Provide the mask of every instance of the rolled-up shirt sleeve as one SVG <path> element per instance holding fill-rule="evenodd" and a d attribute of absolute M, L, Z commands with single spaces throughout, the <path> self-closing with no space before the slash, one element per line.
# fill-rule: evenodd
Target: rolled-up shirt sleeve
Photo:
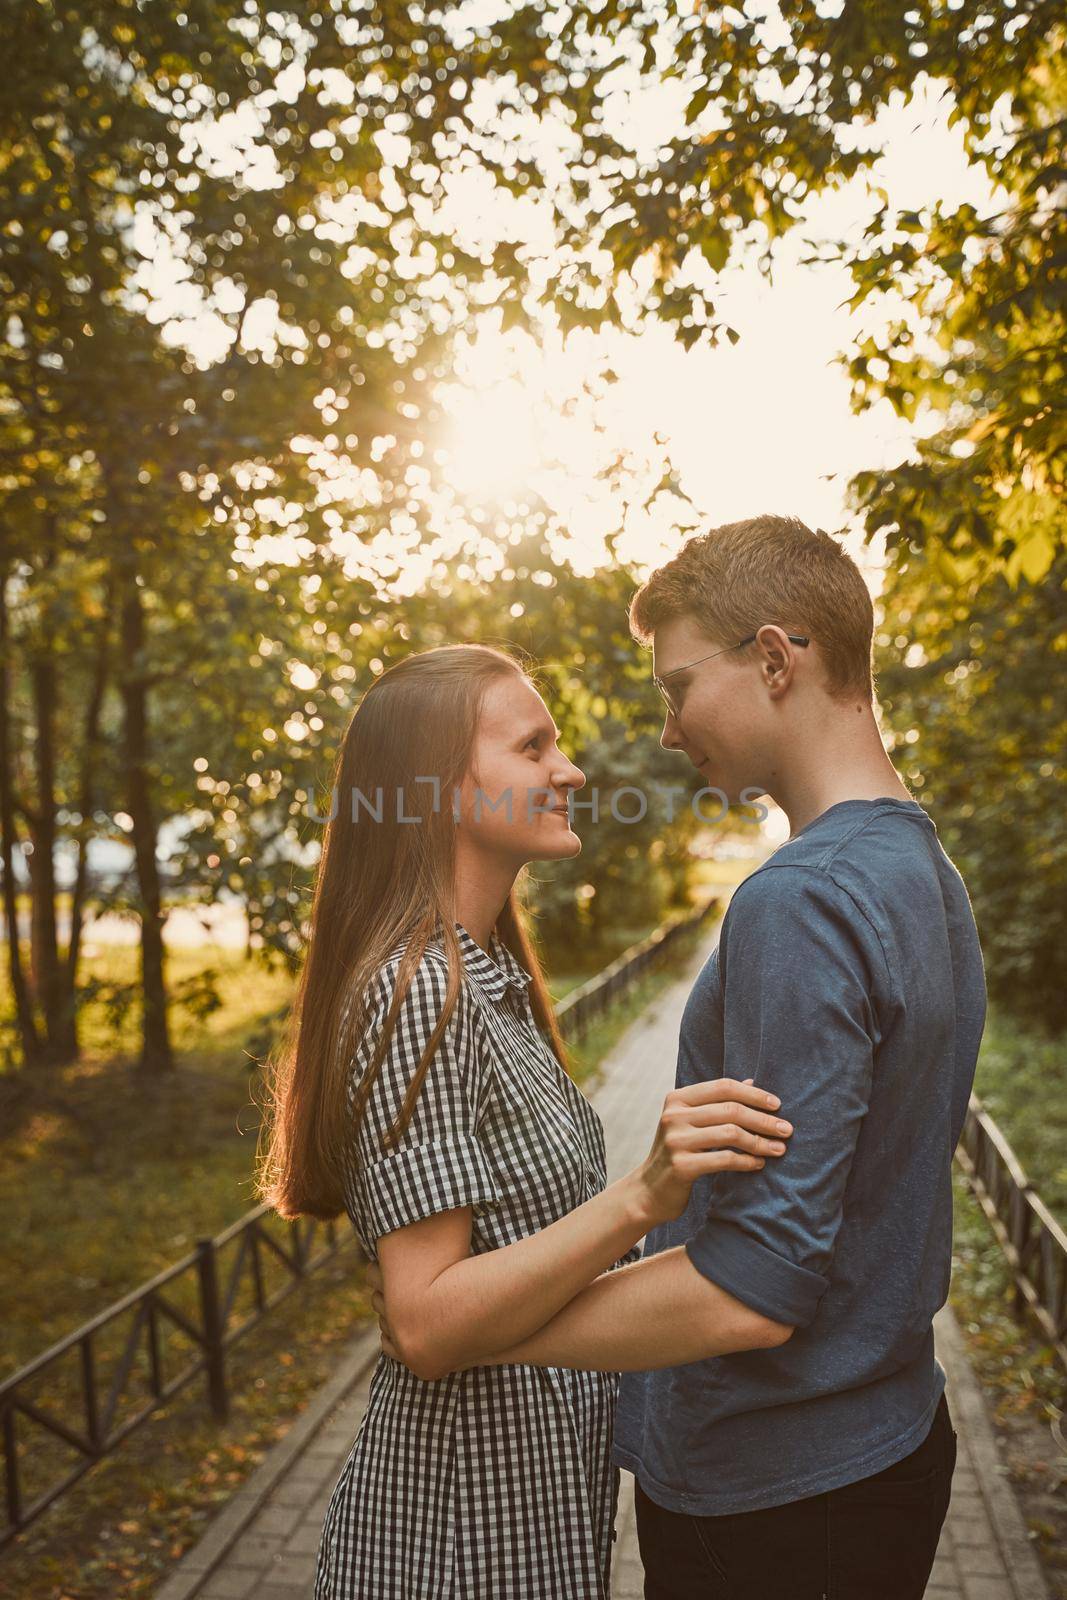
<path fill-rule="evenodd" d="M 769 1156 L 760 1172 L 724 1172 L 713 1175 L 706 1218 L 684 1246 L 697 1270 L 763 1316 L 798 1328 L 811 1324 L 827 1285 L 856 1146 L 869 1104 L 880 1006 L 889 990 L 889 974 L 878 934 L 854 899 L 821 868 L 783 864 L 757 873 L 737 890 L 724 924 L 719 953 L 724 1028 L 724 1076 L 754 1082 L 781 1097 L 781 1112 L 794 1126 L 783 1156 Z"/>

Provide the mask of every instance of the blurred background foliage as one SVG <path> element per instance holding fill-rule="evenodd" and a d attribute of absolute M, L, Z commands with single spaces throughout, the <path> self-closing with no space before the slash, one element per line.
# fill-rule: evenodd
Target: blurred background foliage
<path fill-rule="evenodd" d="M 666 324 L 685 345 L 733 335 L 714 310 L 715 274 L 755 231 L 770 252 L 813 193 L 862 171 L 879 153 L 864 131 L 889 99 L 932 79 L 950 95 L 969 156 L 995 183 L 1000 210 L 876 211 L 863 237 L 839 242 L 861 304 L 903 292 L 904 314 L 846 353 L 858 409 L 886 398 L 907 417 L 932 406 L 942 421 L 895 470 L 856 476 L 855 508 L 888 541 L 887 638 L 905 609 L 911 654 L 881 660 L 888 723 L 907 741 L 908 777 L 937 799 L 972 886 L 997 992 L 1053 1021 L 1065 983 L 1063 941 L 1050 940 L 1063 734 L 1054 694 L 1033 691 L 1062 668 L 1063 28 L 1059 7 L 918 4 L 907 11 L 783 3 L 773 29 L 727 7 L 674 12 L 619 5 L 456 7 L 194 1 L 178 9 L 125 0 L 36 0 L 0 18 L 6 57 L 21 63 L 0 87 L 0 484 L 5 510 L 0 558 L 0 803 L 6 926 L 14 927 L 17 856 L 28 871 L 30 950 L 7 938 L 9 1062 L 73 1060 L 86 982 L 78 960 L 84 916 L 113 908 L 138 917 L 141 970 L 124 999 L 141 1010 L 140 1065 L 154 1072 L 174 1064 L 161 925 L 174 898 L 236 894 L 249 915 L 250 950 L 294 964 L 315 850 L 313 807 L 341 731 L 369 677 L 407 650 L 454 638 L 494 638 L 532 653 L 590 783 L 670 780 L 648 688 L 622 619 L 635 575 L 618 564 L 578 577 L 554 554 L 545 509 L 533 504 L 500 542 L 495 572 L 453 557 L 406 594 L 401 580 L 441 516 L 432 442 L 456 336 L 486 307 L 535 331 Z M 652 920 L 684 896 L 690 818 L 658 832 L 651 818 L 615 838 L 591 829 L 579 866 L 547 875 L 533 895 L 552 937 L 602 932 L 638 898 Z M 535 201 L 544 227 L 534 240 L 504 223 L 489 248 L 447 229 L 449 187 L 474 169 L 496 202 Z M 672 86 L 682 113 L 662 142 L 635 155 L 607 113 L 622 76 Z M 91 873 L 90 842 L 110 838 L 131 847 L 128 872 Z M 61 903 L 55 860 L 61 846 L 75 876 Z"/>
<path fill-rule="evenodd" d="M 1067 1022 L 1067 991 L 1063 923 L 1067 894 L 1067 826 L 1064 803 L 1064 756 L 1067 751 L 1066 640 L 1064 626 L 1064 589 L 1067 561 L 1062 551 L 1038 583 L 994 574 L 975 593 L 952 590 L 920 563 L 892 572 L 883 602 L 891 626 L 880 637 L 878 691 L 894 740 L 893 757 L 907 784 L 932 809 L 942 842 L 965 878 L 980 925 L 990 996 L 1022 1020 L 1061 1030 Z"/>

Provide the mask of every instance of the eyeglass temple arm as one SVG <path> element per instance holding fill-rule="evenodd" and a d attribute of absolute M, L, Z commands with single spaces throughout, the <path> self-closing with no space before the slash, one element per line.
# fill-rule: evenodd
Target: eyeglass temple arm
<path fill-rule="evenodd" d="M 810 637 L 806 636 L 787 634 L 786 637 L 789 641 L 800 646 L 806 646 L 810 644 Z M 753 633 L 738 642 L 738 648 L 744 647 L 755 641 L 757 634 Z"/>

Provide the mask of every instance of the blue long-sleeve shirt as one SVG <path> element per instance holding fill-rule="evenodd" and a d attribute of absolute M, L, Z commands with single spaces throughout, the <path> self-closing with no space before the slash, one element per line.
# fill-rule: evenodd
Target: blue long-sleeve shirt
<path fill-rule="evenodd" d="M 726 1075 L 772 1090 L 795 1128 L 785 1152 L 756 1173 L 724 1172 L 697 1180 L 683 1217 L 648 1234 L 645 1256 L 682 1245 L 697 1270 L 756 1310 L 797 1330 L 783 1346 L 716 1357 L 670 1369 L 622 1374 L 613 1459 L 637 1475 L 648 1496 L 669 1509 L 707 1516 L 784 1504 L 870 1476 L 909 1454 L 925 1436 L 946 1381 L 934 1354 L 932 1317 L 948 1296 L 952 1239 L 951 1163 L 967 1107 L 985 1015 L 985 982 L 977 932 L 963 880 L 939 843 L 935 824 L 920 804 L 887 798 L 838 802 L 791 838 L 734 893 L 715 950 L 697 978 L 681 1022 L 677 1087 Z"/>

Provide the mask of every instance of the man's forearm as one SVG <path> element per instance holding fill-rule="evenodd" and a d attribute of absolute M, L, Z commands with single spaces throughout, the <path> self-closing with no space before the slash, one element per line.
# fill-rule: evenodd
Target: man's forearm
<path fill-rule="evenodd" d="M 527 1364 L 610 1371 L 649 1370 L 685 1364 L 712 1356 L 783 1344 L 793 1329 L 761 1315 L 697 1271 L 682 1246 L 601 1275 L 530 1338 L 477 1364 Z"/>

